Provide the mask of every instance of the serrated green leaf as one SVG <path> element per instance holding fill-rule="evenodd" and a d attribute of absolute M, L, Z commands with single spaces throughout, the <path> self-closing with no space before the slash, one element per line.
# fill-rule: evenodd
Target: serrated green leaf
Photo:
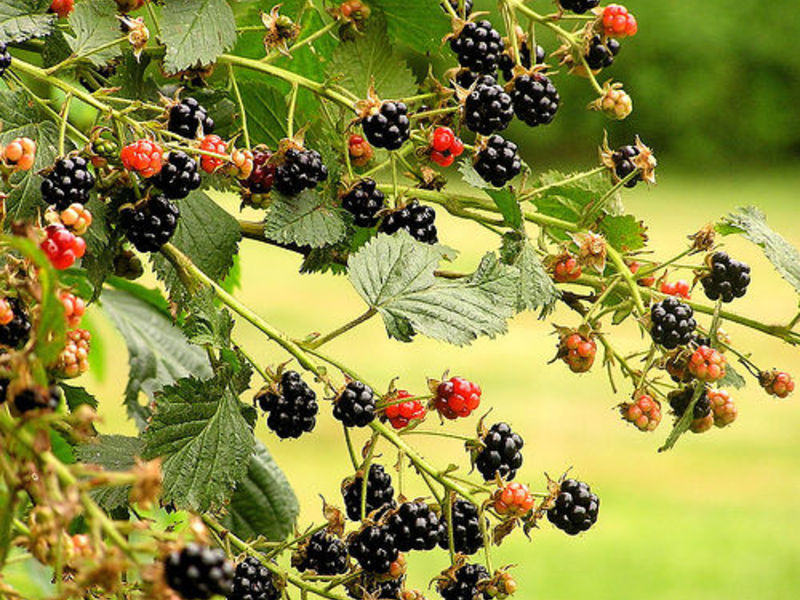
<path fill-rule="evenodd" d="M 601 199 L 613 186 L 606 175 L 601 173 L 588 177 L 584 177 L 573 182 L 561 183 L 575 175 L 566 175 L 557 171 L 548 171 L 540 176 L 534 187 L 538 188 L 547 187 L 545 191 L 532 199 L 533 203 L 542 214 L 573 222 L 579 222 L 589 206 Z"/>
<path fill-rule="evenodd" d="M 738 212 L 730 214 L 723 222 L 723 224 L 741 231 L 746 239 L 759 246 L 781 276 L 794 287 L 796 291 L 800 294 L 800 252 L 784 238 L 769 227 L 763 214 L 758 208 L 750 206 L 738 209 Z"/>
<path fill-rule="evenodd" d="M 287 102 L 283 94 L 273 87 L 261 81 L 244 80 L 239 82 L 239 88 L 248 118 L 248 127 L 252 144 L 266 144 L 274 149 L 282 138 L 286 137 L 286 127 L 288 116 Z"/>
<path fill-rule="evenodd" d="M 265 226 L 264 231 L 267 238 L 280 243 L 318 248 L 339 242 L 346 234 L 347 228 L 340 209 L 330 206 L 324 197 L 312 190 L 307 190 L 294 197 L 288 197 L 273 192 L 273 200 L 265 218 Z"/>
<path fill-rule="evenodd" d="M 720 387 L 727 387 L 735 389 L 743 389 L 746 385 L 746 380 L 729 362 L 726 366 L 726 372 L 724 377 L 717 381 L 716 385 Z"/>
<path fill-rule="evenodd" d="M 458 170 L 462 175 L 462 180 L 471 187 L 479 189 L 490 189 L 491 186 L 480 176 L 474 168 L 472 162 L 469 158 L 464 158 L 459 163 Z"/>
<path fill-rule="evenodd" d="M 177 507 L 203 511 L 220 506 L 230 498 L 236 485 L 247 473 L 249 456 L 253 453 L 255 441 L 242 412 L 243 406 L 227 387 L 217 380 L 203 381 L 193 378 L 185 378 L 166 388 L 158 394 L 154 414 L 145 432 L 145 459 L 161 457 L 164 480 L 163 499 L 168 502 L 174 502 Z"/>
<path fill-rule="evenodd" d="M 609 215 L 604 215 L 599 222 L 599 230 L 604 236 L 607 242 L 613 247 L 623 252 L 628 252 L 640 249 L 644 247 L 648 238 L 647 233 L 647 228 L 642 221 L 637 219 L 631 215 L 621 215 L 617 216 Z"/>
<path fill-rule="evenodd" d="M 145 101 L 158 99 L 158 86 L 152 74 L 147 71 L 153 62 L 149 55 L 143 54 L 137 59 L 132 52 L 126 52 L 123 57 L 114 74 L 109 81 L 110 85 L 118 89 L 116 95 L 126 98 Z"/>
<path fill-rule="evenodd" d="M 546 271 L 537 253 L 527 238 L 520 234 L 510 233 L 504 236 L 501 251 L 501 256 L 503 261 L 519 270 L 519 282 L 516 298 L 516 311 L 541 309 L 543 316 L 552 311 L 559 297 L 559 293 L 552 280 Z"/>
<path fill-rule="evenodd" d="M 193 375 L 200 377 L 210 377 L 212 373 L 206 353 L 202 348 L 190 344 L 181 331 L 174 326 L 166 316 L 150 304 L 125 291 L 114 289 L 105 289 L 101 297 L 102 305 L 106 313 L 123 336 L 129 353 L 130 370 L 129 379 L 125 392 L 125 404 L 129 417 L 133 418 L 141 429 L 145 426 L 150 415 L 149 409 L 139 403 L 139 393 L 145 393 L 151 400 L 157 391 L 181 378 Z"/>
<path fill-rule="evenodd" d="M 497 206 L 507 225 L 516 229 L 520 227 L 522 223 L 522 212 L 518 201 L 514 193 L 506 187 L 502 189 L 487 189 L 486 193 L 490 196 Z"/>
<path fill-rule="evenodd" d="M 120 31 L 117 15 L 117 6 L 114 0 L 85 0 L 76 5 L 70 17 L 69 22 L 75 34 L 65 36 L 67 42 L 75 55 L 88 58 L 95 65 L 102 65 L 115 58 L 121 54 L 121 44 L 109 45 L 116 40 L 121 40 L 125 37 Z"/>
<path fill-rule="evenodd" d="M 67 41 L 63 30 L 59 29 L 54 29 L 44 40 L 44 46 L 41 53 L 44 68 L 49 68 L 66 59 L 71 55 L 72 51 Z"/>
<path fill-rule="evenodd" d="M 214 301 L 215 296 L 211 288 L 204 288 L 200 292 L 193 294 L 184 306 L 189 313 L 183 328 L 189 340 L 198 345 L 210 345 L 216 348 L 226 348 L 230 346 L 230 336 L 234 323 L 228 311 L 217 306 Z"/>
<path fill-rule="evenodd" d="M 87 405 L 95 409 L 98 407 L 98 402 L 96 398 L 83 388 L 69 385 L 61 383 L 59 387 L 61 388 L 64 393 L 65 401 L 70 410 L 73 411 L 78 407 L 82 405 Z"/>
<path fill-rule="evenodd" d="M 21 42 L 33 38 L 45 37 L 52 31 L 55 15 L 46 13 L 51 3 L 45 0 L 0 0 L 0 43 Z"/>
<path fill-rule="evenodd" d="M 366 98 L 369 87 L 373 84 L 378 96 L 383 99 L 398 99 L 415 94 L 417 89 L 416 79 L 399 53 L 395 51 L 387 36 L 385 20 L 379 17 L 370 18 L 364 36 L 359 36 L 354 40 L 341 43 L 334 52 L 327 71 L 328 77 L 360 98 Z"/>
<path fill-rule="evenodd" d="M 229 505 L 223 523 L 238 536 L 246 540 L 261 537 L 274 541 L 282 540 L 291 532 L 299 511 L 298 501 L 285 476 L 264 445 L 256 441 L 254 453 L 250 457 L 246 476 L 239 482 Z"/>
<path fill-rule="evenodd" d="M 49 434 L 51 445 L 51 451 L 59 461 L 65 464 L 72 464 L 75 462 L 75 458 L 72 446 L 67 441 L 61 434 L 51 429 Z"/>
<path fill-rule="evenodd" d="M 100 435 L 89 442 L 75 448 L 76 457 L 80 462 L 102 466 L 105 470 L 118 472 L 130 470 L 134 466 L 136 458 L 142 455 L 144 448 L 144 442 L 139 438 L 120 435 Z M 105 486 L 93 489 L 91 495 L 98 504 L 108 511 L 121 507 L 127 506 L 131 486 Z"/>
<path fill-rule="evenodd" d="M 164 63 L 166 70 L 170 72 L 176 72 L 192 67 L 213 64 L 219 56 L 236 42 L 236 24 L 232 10 L 226 0 L 170 0 L 162 9 L 160 22 L 161 40 L 167 48 Z"/>
<path fill-rule="evenodd" d="M 440 47 L 442 38 L 450 31 L 449 19 L 436 0 L 371 0 L 370 6 L 383 12 L 386 16 L 391 39 L 420 52 L 436 52 Z"/>
<path fill-rule="evenodd" d="M 513 314 L 517 293 L 519 272 L 500 263 L 494 254 L 486 254 L 474 274 L 452 282 L 438 279 L 433 274 L 442 256 L 440 249 L 416 242 L 406 233 L 402 231 L 391 236 L 380 234 L 349 259 L 348 266 L 351 282 L 365 301 L 383 317 L 389 336 L 409 342 L 414 332 L 458 345 L 468 344 L 481 335 L 493 336 L 505 332 L 507 319 Z"/>

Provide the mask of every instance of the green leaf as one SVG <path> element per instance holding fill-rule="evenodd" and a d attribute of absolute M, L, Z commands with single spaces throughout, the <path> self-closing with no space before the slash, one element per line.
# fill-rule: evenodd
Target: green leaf
<path fill-rule="evenodd" d="M 442 39 L 450 30 L 449 19 L 436 0 L 371 0 L 370 6 L 382 11 L 386 16 L 389 33 L 393 41 L 397 41 L 419 52 L 434 52 L 439 50 Z"/>
<path fill-rule="evenodd" d="M 459 162 L 458 170 L 462 175 L 462 180 L 470 187 L 487 190 L 492 188 L 477 172 L 474 168 L 471 159 L 465 158 Z"/>
<path fill-rule="evenodd" d="M 553 310 L 559 297 L 559 292 L 544 267 L 538 255 L 528 239 L 524 235 L 517 233 L 509 233 L 504 236 L 501 251 L 502 262 L 519 269 L 519 276 L 515 307 L 517 311 L 542 309 L 542 317 Z"/>
<path fill-rule="evenodd" d="M 92 63 L 99 66 L 121 55 L 121 43 L 107 47 L 111 42 L 124 38 L 120 30 L 119 21 L 116 17 L 117 11 L 117 6 L 114 0 L 85 0 L 77 4 L 69 20 L 70 25 L 74 31 L 74 35 L 66 35 L 66 40 L 75 55 L 88 58 Z"/>
<path fill-rule="evenodd" d="M 109 471 L 120 472 L 130 470 L 134 466 L 136 457 L 142 456 L 144 448 L 144 442 L 139 438 L 120 435 L 101 435 L 89 442 L 78 446 L 75 450 L 78 461 L 88 464 L 98 465 Z M 92 490 L 92 497 L 103 508 L 108 511 L 127 505 L 131 486 L 104 486 Z"/>
<path fill-rule="evenodd" d="M 347 228 L 340 209 L 328 205 L 324 197 L 312 190 L 307 190 L 294 197 L 288 197 L 272 192 L 273 200 L 265 218 L 265 236 L 278 243 L 293 244 L 317 248 L 336 243 L 344 238 Z"/>
<path fill-rule="evenodd" d="M 59 386 L 64 393 L 66 403 L 70 410 L 73 411 L 78 407 L 82 405 L 87 405 L 92 408 L 96 409 L 98 405 L 97 399 L 83 388 L 69 385 L 62 383 Z"/>
<path fill-rule="evenodd" d="M 623 252 L 627 252 L 640 249 L 644 247 L 648 237 L 646 232 L 647 228 L 642 221 L 638 220 L 631 215 L 604 215 L 599 222 L 599 229 L 611 246 Z"/>
<path fill-rule="evenodd" d="M 288 116 L 287 102 L 284 95 L 275 88 L 261 81 L 243 80 L 238 82 L 240 92 L 247 115 L 248 121 L 248 128 L 253 144 L 266 144 L 274 149 L 282 138 L 286 137 L 286 127 Z"/>
<path fill-rule="evenodd" d="M 407 234 L 401 231 L 391 236 L 380 234 L 349 259 L 348 264 L 351 282 L 365 301 L 383 317 L 389 335 L 403 341 L 410 341 L 413 334 L 417 333 L 458 345 L 468 344 L 481 335 L 493 336 L 506 331 L 506 320 L 513 314 L 516 300 L 519 274 L 517 270 L 501 264 L 493 253 L 485 255 L 477 270 L 470 276 L 455 281 L 436 279 L 434 271 L 442 257 L 441 249 L 416 242 Z"/>
<path fill-rule="evenodd" d="M 746 239 L 761 247 L 765 255 L 782 277 L 792 285 L 799 294 L 800 292 L 800 252 L 784 238 L 769 227 L 764 214 L 758 209 L 752 206 L 738 209 L 738 212 L 731 214 L 723 221 L 723 225 L 734 228 L 742 233 Z M 723 230 L 723 234 L 727 235 L 729 230 Z"/>
<path fill-rule="evenodd" d="M 153 64 L 149 54 L 143 54 L 137 59 L 132 52 L 126 52 L 115 72 L 108 82 L 119 90 L 115 93 L 123 98 L 136 99 L 144 101 L 157 99 L 159 90 L 153 75 L 148 73 L 148 67 Z"/>
<path fill-rule="evenodd" d="M 52 31 L 55 15 L 46 13 L 51 3 L 45 0 L 0 0 L 0 41 L 5 43 L 20 42 L 33 38 L 45 37 Z"/>
<path fill-rule="evenodd" d="M 228 513 L 223 520 L 224 525 L 242 539 L 254 539 L 260 536 L 273 541 L 285 539 L 292 530 L 299 511 L 298 501 L 285 476 L 264 445 L 256 441 L 254 453 L 250 457 L 246 476 L 240 481 L 228 507 Z"/>
<path fill-rule="evenodd" d="M 167 72 L 176 72 L 193 67 L 213 64 L 219 55 L 232 46 L 236 40 L 236 24 L 232 10 L 226 0 L 171 0 L 162 8 L 160 21 L 161 33 L 161 40 L 167 48 L 164 63 Z"/>
<path fill-rule="evenodd" d="M 145 459 L 161 457 L 164 480 L 163 500 L 175 503 L 177 507 L 203 511 L 220 506 L 230 498 L 236 485 L 247 473 L 249 456 L 253 453 L 255 441 L 249 426 L 243 415 L 243 406 L 226 385 L 218 379 L 202 381 L 194 378 L 185 378 L 166 388 L 158 394 L 154 414 L 145 434 Z"/>
<path fill-rule="evenodd" d="M 538 188 L 548 187 L 543 193 L 534 197 L 532 201 L 537 208 L 542 214 L 573 222 L 579 222 L 588 206 L 599 199 L 611 189 L 612 185 L 607 176 L 602 172 L 589 177 L 584 177 L 573 182 L 561 183 L 576 174 L 566 175 L 557 171 L 548 171 L 540 176 L 534 187 Z"/>
<path fill-rule="evenodd" d="M 507 187 L 499 190 L 495 189 L 487 189 L 486 192 L 494 201 L 504 219 L 509 227 L 518 228 L 522 225 L 522 211 L 516 196 Z"/>
<path fill-rule="evenodd" d="M 735 389 L 743 389 L 746 385 L 746 379 L 737 371 L 733 367 L 729 362 L 726 366 L 726 371 L 725 376 L 718 381 L 716 385 L 720 387 L 727 387 Z"/>
<path fill-rule="evenodd" d="M 365 34 L 352 41 L 342 42 L 334 52 L 327 71 L 328 77 L 360 98 L 365 98 L 370 85 L 374 84 L 375 90 L 381 99 L 398 99 L 415 94 L 417 89 L 416 79 L 399 53 L 395 51 L 387 36 L 385 21 L 379 17 L 369 19 Z"/>
<path fill-rule="evenodd" d="M 223 308 L 218 307 L 214 301 L 215 296 L 211 288 L 205 287 L 199 292 L 192 295 L 185 306 L 189 314 L 183 328 L 188 338 L 194 343 L 200 345 L 208 344 L 216 348 L 226 348 L 230 346 L 230 336 L 234 323 L 229 312 Z"/>
<path fill-rule="evenodd" d="M 90 200 L 87 206 L 93 217 L 92 223 L 84 238 L 87 246 L 86 253 L 80 265 L 86 270 L 88 280 L 95 290 L 90 299 L 95 300 L 101 293 L 103 284 L 114 271 L 114 260 L 122 240 L 122 235 L 118 228 L 110 229 L 108 217 L 109 209 L 105 202 L 96 196 Z"/>
<path fill-rule="evenodd" d="M 72 464 L 75 462 L 75 458 L 72 446 L 67 441 L 64 436 L 54 430 L 50 429 L 49 434 L 51 445 L 51 451 L 59 461 L 65 464 Z"/>
<path fill-rule="evenodd" d="M 106 313 L 123 336 L 129 353 L 130 370 L 129 379 L 125 392 L 125 402 L 129 417 L 134 418 L 140 429 L 144 427 L 150 414 L 149 409 L 139 403 L 139 394 L 144 392 L 151 400 L 156 392 L 182 378 L 191 375 L 208 378 L 212 373 L 206 353 L 199 347 L 190 344 L 180 330 L 161 312 L 150 304 L 128 292 L 115 289 L 105 289 L 101 297 L 102 305 Z"/>

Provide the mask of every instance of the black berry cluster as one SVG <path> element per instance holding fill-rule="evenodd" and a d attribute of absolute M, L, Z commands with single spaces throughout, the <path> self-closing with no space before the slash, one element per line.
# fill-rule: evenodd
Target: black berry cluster
<path fill-rule="evenodd" d="M 374 573 L 388 573 L 392 563 L 398 558 L 399 552 L 394 536 L 386 527 L 369 525 L 350 535 L 348 543 L 348 549 L 350 554 L 360 565 L 366 571 Z"/>
<path fill-rule="evenodd" d="M 120 210 L 120 224 L 130 242 L 141 252 L 157 252 L 166 243 L 170 240 L 176 229 L 180 213 L 179 208 L 163 195 L 155 195 L 136 204 L 123 206 Z"/>
<path fill-rule="evenodd" d="M 480 78 L 463 101 L 463 121 L 467 128 L 479 134 L 486 135 L 505 129 L 513 118 L 514 113 L 511 98 L 496 81 L 494 77 L 487 75 Z"/>
<path fill-rule="evenodd" d="M 464 17 L 468 16 L 472 12 L 473 4 L 473 0 L 463 0 L 463 11 L 459 6 L 459 0 L 447 0 L 458 16 Z M 442 2 L 442 9 L 447 13 L 447 10 Z"/>
<path fill-rule="evenodd" d="M 403 207 L 386 215 L 381 224 L 379 230 L 384 233 L 392 234 L 402 229 L 409 233 L 417 241 L 430 244 L 438 243 L 438 233 L 435 224 L 436 213 L 432 207 L 419 204 L 419 200 L 413 199 Z"/>
<path fill-rule="evenodd" d="M 687 345 L 692 339 L 692 335 L 696 327 L 696 322 L 693 316 L 692 308 L 673 297 L 669 297 L 653 305 L 651 309 L 651 315 L 652 325 L 650 333 L 654 342 L 663 346 L 667 349 L 673 349 L 680 345 Z"/>
<path fill-rule="evenodd" d="M 385 195 L 380 190 L 376 189 L 376 182 L 370 178 L 365 178 L 358 181 L 342 198 L 342 207 L 353 215 L 355 225 L 362 227 L 372 227 L 376 225 L 379 219 L 377 215 L 384 206 Z"/>
<path fill-rule="evenodd" d="M 619 180 L 623 180 L 634 172 L 637 168 L 634 162 L 634 158 L 639 155 L 639 149 L 633 145 L 626 145 L 613 152 L 611 157 L 614 164 L 614 174 Z M 641 173 L 638 173 L 625 183 L 625 187 L 632 188 L 642 179 Z"/>
<path fill-rule="evenodd" d="M 535 126 L 549 124 L 553 119 L 560 104 L 560 95 L 549 78 L 542 73 L 536 72 L 529 74 L 519 75 L 513 80 L 511 94 L 515 115 L 529 126 Z"/>
<path fill-rule="evenodd" d="M 568 10 L 578 14 L 582 14 L 598 6 L 601 0 L 559 0 L 559 4 L 564 10 Z"/>
<path fill-rule="evenodd" d="M 478 583 L 487 581 L 491 578 L 488 571 L 483 565 L 477 564 L 464 564 L 457 569 L 454 574 L 454 579 L 451 578 L 443 579 L 439 587 L 440 593 L 445 600 L 487 600 L 491 597 L 486 590 L 482 590 Z"/>
<path fill-rule="evenodd" d="M 518 146 L 513 142 L 495 134 L 488 138 L 486 145 L 478 154 L 474 167 L 478 174 L 486 181 L 496 187 L 501 187 L 516 176 L 521 170 L 521 160 L 517 152 Z"/>
<path fill-rule="evenodd" d="M 270 150 L 263 148 L 255 148 L 253 154 L 253 169 L 246 182 L 247 188 L 254 194 L 264 194 L 269 193 L 274 183 L 276 170 L 276 165 L 271 161 L 273 154 Z"/>
<path fill-rule="evenodd" d="M 4 42 L 0 42 L 0 77 L 3 75 L 10 65 L 12 61 L 12 58 L 7 48 L 7 44 Z"/>
<path fill-rule="evenodd" d="M 294 196 L 306 189 L 314 188 L 319 183 L 326 180 L 328 176 L 328 169 L 323 163 L 320 155 L 317 151 L 291 148 L 285 151 L 282 163 L 276 167 L 274 177 L 274 187 L 281 193 L 287 196 Z"/>
<path fill-rule="evenodd" d="M 198 169 L 197 161 L 182 151 L 174 151 L 169 153 L 167 160 L 158 174 L 151 179 L 152 183 L 161 190 L 168 199 L 181 199 L 187 197 L 189 193 L 200 186 L 201 178 Z"/>
<path fill-rule="evenodd" d="M 281 591 L 275 583 L 272 573 L 254 556 L 249 556 L 237 565 L 234 576 L 232 591 L 226 600 L 278 600 L 281 596 Z"/>
<path fill-rule="evenodd" d="M 474 554 L 483 546 L 484 540 L 480 524 L 478 507 L 465 499 L 456 499 L 452 505 L 453 542 L 455 552 L 470 555 Z M 443 515 L 441 519 L 444 526 L 439 543 L 440 547 L 445 549 L 449 548 L 449 538 L 447 522 Z"/>
<path fill-rule="evenodd" d="M 444 525 L 437 514 L 431 510 L 424 501 L 404 502 L 394 511 L 390 515 L 387 520 L 387 526 L 390 532 L 394 535 L 396 544 L 400 551 L 421 550 L 432 550 L 437 544 L 445 533 Z"/>
<path fill-rule="evenodd" d="M 7 301 L 14 315 L 12 320 L 8 323 L 4 325 L 0 325 L 0 345 L 15 349 L 27 343 L 30 336 L 31 324 L 28 313 L 18 298 L 6 298 Z"/>
<path fill-rule="evenodd" d="M 474 72 L 484 74 L 491 74 L 495 73 L 502 53 L 504 49 L 504 44 L 499 33 L 487 19 L 474 22 L 466 22 L 459 34 L 450 39 L 450 47 L 456 55 L 460 65 Z"/>
<path fill-rule="evenodd" d="M 365 117 L 361 122 L 363 130 L 369 143 L 378 148 L 383 148 L 389 150 L 398 150 L 405 141 L 409 139 L 410 133 L 410 122 L 407 114 L 408 110 L 406 104 L 402 102 L 384 101 L 376 112 Z"/>
<path fill-rule="evenodd" d="M 299 373 L 291 370 L 283 372 L 277 389 L 268 388 L 259 392 L 256 396 L 256 400 L 262 410 L 269 413 L 266 425 L 282 439 L 299 437 L 305 432 L 311 432 L 316 424 L 316 416 L 318 412 L 318 405 L 315 392 L 303 381 Z"/>
<path fill-rule="evenodd" d="M 210 598 L 215 594 L 226 595 L 232 592 L 234 573 L 233 565 L 226 559 L 225 554 L 221 549 L 214 549 L 190 543 L 181 550 L 170 553 L 164 561 L 164 571 L 166 583 L 186 600 L 204 600 Z"/>
<path fill-rule="evenodd" d="M 375 418 L 376 400 L 373 390 L 367 385 L 359 381 L 350 381 L 336 399 L 333 411 L 333 416 L 347 427 L 363 427 L 369 424 Z"/>
<path fill-rule="evenodd" d="M 18 414 L 24 414 L 30 411 L 37 410 L 48 410 L 53 411 L 57 409 L 61 398 L 61 390 L 57 386 L 53 386 L 47 389 L 32 387 L 24 389 L 16 393 L 13 399 L 13 407 Z"/>
<path fill-rule="evenodd" d="M 205 108 L 194 98 L 188 97 L 172 107 L 169 112 L 168 131 L 189 139 L 194 139 L 212 133 L 214 129 L 214 121 L 209 117 Z"/>
<path fill-rule="evenodd" d="M 585 56 L 586 61 L 590 69 L 596 70 L 609 67 L 613 64 L 615 56 L 618 54 L 621 46 L 619 42 L 613 38 L 609 38 L 605 40 L 599 35 L 594 35 L 590 41 L 588 50 Z"/>
<path fill-rule="evenodd" d="M 505 80 L 510 82 L 513 77 L 513 68 L 516 64 L 510 48 L 501 55 L 498 66 Z M 527 69 L 531 68 L 532 64 L 532 59 L 530 47 L 526 41 L 522 41 L 519 46 L 519 53 L 521 66 Z M 546 58 L 546 53 L 543 47 L 537 44 L 535 55 L 535 64 L 542 64 Z"/>
<path fill-rule="evenodd" d="M 371 464 L 367 481 L 366 500 L 366 516 L 378 510 L 384 511 L 394 506 L 394 490 L 391 477 L 384 469 L 382 465 L 376 464 Z M 342 494 L 348 518 L 354 521 L 361 520 L 361 506 L 363 482 L 363 477 L 358 475 L 342 487 Z"/>
<path fill-rule="evenodd" d="M 524 444 L 522 438 L 512 430 L 507 423 L 497 423 L 491 427 L 482 440 L 483 446 L 475 460 L 475 465 L 486 481 L 494 480 L 498 474 L 507 481 L 514 478 L 523 461 L 521 450 Z"/>
<path fill-rule="evenodd" d="M 346 572 L 348 568 L 348 557 L 347 546 L 340 538 L 324 530 L 320 530 L 314 533 L 293 557 L 292 564 L 300 571 L 310 570 L 319 575 L 327 576 L 340 574 Z"/>
<path fill-rule="evenodd" d="M 745 263 L 732 259 L 726 252 L 718 251 L 711 256 L 710 263 L 710 273 L 702 277 L 700 281 L 703 286 L 706 297 L 710 300 L 715 301 L 719 299 L 726 303 L 730 302 L 735 298 L 739 298 L 745 295 L 750 282 L 750 266 Z"/>
<path fill-rule="evenodd" d="M 592 493 L 589 485 L 574 479 L 567 479 L 561 483 L 559 493 L 553 506 L 547 512 L 548 520 L 558 528 L 570 535 L 574 535 L 587 530 L 597 521 L 599 505 L 599 499 L 596 494 Z"/>
<path fill-rule="evenodd" d="M 684 414 L 690 404 L 695 392 L 694 386 L 690 386 L 671 392 L 668 396 L 670 406 L 674 414 L 679 418 Z M 694 406 L 692 415 L 693 419 L 701 419 L 707 417 L 712 411 L 710 400 L 707 395 L 707 391 L 704 388 Z"/>
<path fill-rule="evenodd" d="M 40 187 L 43 200 L 48 204 L 54 205 L 59 210 L 65 210 L 73 203 L 87 204 L 89 198 L 89 194 L 95 183 L 95 178 L 89 170 L 87 160 L 80 156 L 58 159 L 53 168 L 43 179 Z"/>

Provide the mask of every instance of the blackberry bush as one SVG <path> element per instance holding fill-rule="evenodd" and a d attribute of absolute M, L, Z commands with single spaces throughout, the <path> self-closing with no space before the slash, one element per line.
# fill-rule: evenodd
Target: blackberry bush
<path fill-rule="evenodd" d="M 268 414 L 267 425 L 281 439 L 300 437 L 303 433 L 312 432 L 315 426 L 318 409 L 318 405 L 315 392 L 304 382 L 298 372 L 290 370 L 281 374 L 279 385 L 266 388 L 257 394 L 256 401 L 260 408 Z"/>

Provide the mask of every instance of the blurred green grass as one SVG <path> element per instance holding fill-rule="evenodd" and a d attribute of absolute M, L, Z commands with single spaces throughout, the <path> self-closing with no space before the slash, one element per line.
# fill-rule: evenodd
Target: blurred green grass
<path fill-rule="evenodd" d="M 591 532 L 573 539 L 549 527 L 533 532 L 531 543 L 518 531 L 494 555 L 494 565 L 518 564 L 519 597 L 553 600 L 646 598 L 650 599 L 767 598 L 776 600 L 795 599 L 800 585 L 800 535 L 795 504 L 800 492 L 800 408 L 796 398 L 784 402 L 765 396 L 751 380 L 746 389 L 735 393 L 741 416 L 730 429 L 683 437 L 674 451 L 660 455 L 655 452 L 669 428 L 668 417 L 655 434 L 642 434 L 621 422 L 612 407 L 624 399 L 629 388 L 623 383 L 619 394 L 613 395 L 602 369 L 577 377 L 560 364 L 546 365 L 556 351 L 550 325 L 527 313 L 512 320 L 509 335 L 461 349 L 423 339 L 408 345 L 386 339 L 382 324 L 377 319 L 331 343 L 329 351 L 381 386 L 398 376 L 398 386 L 415 392 L 424 390 L 426 377 L 438 377 L 447 369 L 482 383 L 485 409 L 492 408 L 491 420 L 508 420 L 526 439 L 525 462 L 518 479 L 542 490 L 545 470 L 554 478 L 571 466 L 575 475 L 588 481 L 601 497 L 600 521 Z M 747 173 L 723 179 L 662 171 L 659 186 L 626 195 L 626 207 L 649 224 L 652 247 L 663 258 L 685 245 L 685 236 L 741 205 L 756 204 L 766 212 L 772 225 L 798 246 L 800 235 L 794 225 L 800 172 Z M 344 277 L 298 275 L 298 259 L 292 254 L 247 241 L 242 244 L 242 300 L 266 318 L 297 337 L 313 331 L 325 332 L 360 313 L 363 304 Z M 349 472 L 349 463 L 338 426 L 324 406 L 316 432 L 297 441 L 279 442 L 260 421 L 257 431 L 288 475 L 301 502 L 300 526 L 321 518 L 319 495 L 339 503 L 339 483 Z M 724 239 L 729 251 L 752 264 L 754 275 L 750 293 L 732 309 L 779 323 L 788 320 L 797 308 L 796 296 L 754 247 L 742 239 Z M 121 338 L 101 321 L 108 374 L 103 382 L 88 376 L 81 382 L 100 397 L 104 431 L 134 431 L 120 406 L 127 370 L 114 368 L 126 360 Z M 455 267 L 472 268 L 485 250 L 495 248 L 496 238 L 475 225 L 440 216 L 443 242 L 463 251 Z M 731 326 L 726 328 L 738 346 L 752 352 L 757 364 L 800 373 L 799 352 L 759 334 Z M 466 464 L 467 456 L 458 442 L 411 437 L 435 464 Z M 445 552 L 438 551 L 410 558 L 410 584 L 423 589 L 448 560 Z M 236 338 L 259 359 L 274 364 L 286 358 L 248 326 L 238 325 Z M 622 326 L 613 332 L 617 345 L 627 350 L 641 343 L 635 328 Z M 562 324 L 575 323 L 575 314 L 559 309 L 553 320 Z M 406 495 L 424 494 L 423 488 L 407 480 Z M 394 465 L 395 456 L 386 445 L 382 462 Z M 455 427 L 469 434 L 476 423 L 472 420 Z M 28 572 L 16 570 L 10 584 L 30 576 Z M 435 418 L 425 428 L 439 428 Z"/>

